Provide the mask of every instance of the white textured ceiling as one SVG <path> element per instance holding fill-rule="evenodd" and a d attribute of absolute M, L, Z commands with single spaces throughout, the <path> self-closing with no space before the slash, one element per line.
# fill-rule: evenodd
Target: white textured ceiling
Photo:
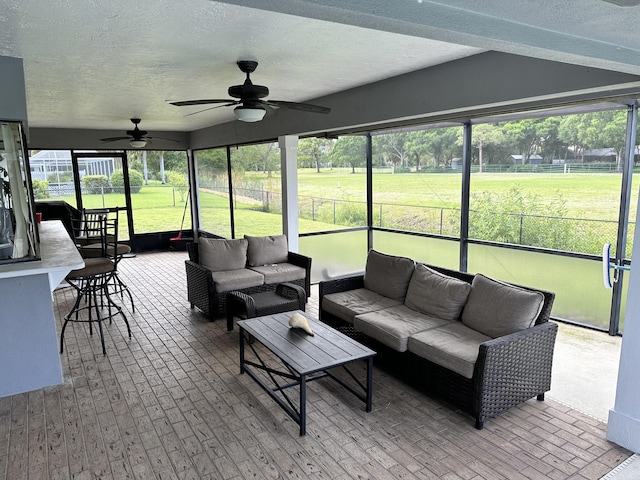
<path fill-rule="evenodd" d="M 599 0 L 565 0 L 561 2 L 494 0 L 451 0 L 439 2 L 412 0 L 253 0 L 221 2 L 206 0 L 113 0 L 109 2 L 98 0 L 2 0 L 0 11 L 0 55 L 24 58 L 29 127 L 54 127 L 128 130 L 130 117 L 141 117 L 143 129 L 189 131 L 234 119 L 231 108 L 220 108 L 185 117 L 199 107 L 173 107 L 166 101 L 205 98 L 227 98 L 227 87 L 244 81 L 235 63 L 240 58 L 260 61 L 252 80 L 270 88 L 270 100 L 308 101 L 318 97 L 481 52 L 490 49 L 640 74 L 640 36 L 635 32 L 640 22 L 640 7 L 621 8 Z"/>

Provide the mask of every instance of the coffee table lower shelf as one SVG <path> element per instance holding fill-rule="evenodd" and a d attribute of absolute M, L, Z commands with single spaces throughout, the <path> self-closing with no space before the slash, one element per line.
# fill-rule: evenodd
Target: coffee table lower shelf
<path fill-rule="evenodd" d="M 307 318 L 315 335 L 310 336 L 300 329 L 289 328 L 288 319 L 294 312 L 288 312 L 239 321 L 240 335 L 240 373 L 246 373 L 299 425 L 301 436 L 306 434 L 306 415 L 307 383 L 324 378 L 331 378 L 365 403 L 366 412 L 370 412 L 372 408 L 373 358 L 376 352 L 366 347 L 306 314 L 298 310 Z M 283 367 L 269 367 L 252 342 L 247 342 L 246 335 L 266 347 L 281 363 Z M 366 365 L 366 378 L 364 383 L 356 377 L 349 367 L 355 361 L 364 361 Z M 288 389 L 299 386 L 299 397 L 297 407 L 293 397 L 287 394 Z M 347 373 L 350 382 L 334 374 L 331 370 L 340 367 Z M 245 353 L 247 343 L 255 359 L 247 360 Z M 258 371 L 265 372 L 263 377 L 259 376 Z"/>

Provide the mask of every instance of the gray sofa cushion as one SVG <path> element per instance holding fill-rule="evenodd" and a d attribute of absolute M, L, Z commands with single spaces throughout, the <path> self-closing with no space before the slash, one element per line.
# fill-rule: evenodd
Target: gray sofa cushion
<path fill-rule="evenodd" d="M 383 309 L 392 306 L 401 305 L 400 301 L 392 299 L 363 288 L 364 289 L 357 289 L 325 295 L 322 300 L 322 309 L 353 325 L 353 320 L 356 315 Z"/>
<path fill-rule="evenodd" d="M 286 235 L 253 237 L 245 235 L 244 237 L 248 242 L 248 266 L 260 266 L 284 263 L 288 261 L 288 245 Z"/>
<path fill-rule="evenodd" d="M 416 333 L 408 338 L 408 350 L 413 353 L 430 361 L 455 372 L 467 378 L 472 378 L 479 350 L 479 346 L 492 338 L 455 321 L 432 330 Z"/>
<path fill-rule="evenodd" d="M 201 265 L 213 271 L 225 271 L 242 269 L 246 266 L 248 242 L 244 239 L 217 239 L 201 237 L 198 242 L 199 261 Z"/>
<path fill-rule="evenodd" d="M 367 259 L 364 277 L 364 287 L 369 290 L 399 301 L 404 301 L 408 286 L 415 267 L 415 263 L 412 259 L 384 254 L 371 249 L 368 254 Z"/>
<path fill-rule="evenodd" d="M 450 321 L 458 320 L 471 290 L 471 285 L 461 280 L 442 274 L 431 269 L 422 264 L 417 264 L 409 284 L 405 300 L 405 305 L 426 315 Z"/>
<path fill-rule="evenodd" d="M 250 267 L 250 269 L 264 275 L 264 284 L 272 284 L 304 279 L 306 275 L 306 272 L 304 268 L 288 263 L 280 263 L 275 265 Z"/>
<path fill-rule="evenodd" d="M 417 312 L 404 305 L 396 306 L 376 311 L 355 316 L 353 323 L 354 327 L 359 331 L 399 352 L 403 352 L 407 350 L 407 341 L 409 336 L 418 332 L 432 329 L 447 324 L 449 322 L 440 318 L 431 317 Z"/>
<path fill-rule="evenodd" d="M 540 313 L 544 302 L 543 293 L 530 291 L 522 288 L 497 281 L 477 273 L 472 283 L 472 288 L 462 314 L 462 321 L 466 326 L 491 337 L 495 338 L 515 332 L 532 326 Z"/>
<path fill-rule="evenodd" d="M 235 290 L 259 286 L 264 284 L 264 277 L 260 274 L 249 269 L 238 269 L 236 270 L 211 272 L 212 279 L 215 283 L 216 291 L 220 293 Z"/>

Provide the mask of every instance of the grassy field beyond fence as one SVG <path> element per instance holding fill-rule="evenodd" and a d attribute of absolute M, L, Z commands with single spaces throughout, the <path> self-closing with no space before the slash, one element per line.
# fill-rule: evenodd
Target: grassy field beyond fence
<path fill-rule="evenodd" d="M 615 243 L 621 184 L 621 173 L 474 173 L 471 178 L 471 210 L 477 203 L 478 195 L 486 192 L 495 193 L 507 192 L 515 186 L 540 204 L 535 214 L 514 211 L 510 202 L 492 207 L 492 218 L 503 217 L 502 226 L 511 232 L 484 239 L 519 243 L 508 238 L 526 235 L 535 239 L 527 243 L 534 245 L 540 229 L 549 229 L 551 225 L 563 225 L 557 232 L 567 232 L 574 237 L 582 236 L 585 240 L 581 243 L 574 238 L 565 244 L 569 250 L 597 254 L 603 243 Z M 374 226 L 456 236 L 459 228 L 461 177 L 460 173 L 415 173 L 393 174 L 387 169 L 373 176 Z M 366 176 L 362 173 L 353 174 L 349 168 L 322 169 L 319 174 L 313 169 L 298 169 L 300 232 L 307 233 L 366 224 Z M 246 233 L 255 235 L 270 234 L 281 231 L 281 208 L 279 171 L 269 175 L 258 172 L 244 172 L 244 178 L 263 189 L 250 199 L 238 185 L 234 191 L 236 235 Z M 142 187 L 139 193 L 132 194 L 135 231 L 141 233 L 175 230 L 180 228 L 186 200 L 186 190 L 153 183 Z M 202 188 L 200 192 L 202 228 L 224 235 L 230 235 L 228 197 L 225 193 Z M 120 193 L 82 194 L 85 208 L 124 206 L 124 195 Z M 553 202 L 562 202 L 563 216 L 557 217 L 545 206 Z M 630 220 L 634 222 L 637 200 L 637 188 L 633 188 Z M 58 198 L 75 205 L 74 195 L 66 195 Z M 554 248 L 563 249 L 561 239 L 554 238 Z M 183 228 L 191 229 L 190 219 L 188 214 Z"/>

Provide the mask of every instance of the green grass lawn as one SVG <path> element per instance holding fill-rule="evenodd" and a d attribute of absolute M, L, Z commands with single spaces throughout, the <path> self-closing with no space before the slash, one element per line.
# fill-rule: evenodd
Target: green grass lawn
<path fill-rule="evenodd" d="M 471 195 L 485 191 L 498 192 L 519 184 L 523 191 L 535 193 L 543 203 L 559 195 L 564 201 L 568 217 L 617 221 L 620 195 L 621 174 L 608 174 L 484 173 L 471 175 Z M 398 215 L 413 216 L 418 210 L 406 209 L 402 211 L 392 205 L 407 205 L 457 209 L 460 205 L 461 175 L 456 173 L 446 174 L 396 174 L 382 173 L 373 176 L 374 204 L 385 204 L 384 219 L 394 215 L 394 207 Z M 180 229 L 186 192 L 152 183 L 131 196 L 136 233 L 155 232 Z M 347 168 L 323 169 L 319 174 L 313 169 L 299 169 L 298 174 L 299 190 L 301 209 L 309 197 L 362 202 L 366 201 L 366 175 L 353 173 Z M 263 213 L 255 203 L 237 200 L 235 217 L 237 233 L 244 232 L 255 234 L 271 233 L 280 229 L 281 221 L 279 213 Z M 200 195 L 201 214 L 203 227 L 219 233 L 229 229 L 228 197 L 212 192 L 202 191 Z M 84 194 L 83 201 L 85 208 L 99 208 L 105 206 L 124 206 L 124 194 Z M 300 218 L 300 232 L 312 232 L 341 228 L 333 224 L 331 211 L 322 216 L 316 214 L 316 221 Z M 259 172 L 245 172 L 245 177 L 264 181 L 266 187 L 278 192 L 280 188 L 279 171 L 270 177 Z M 632 194 L 632 220 L 636 220 L 637 187 Z M 74 205 L 75 197 L 59 197 Z M 364 205 L 353 207 L 359 209 L 359 219 L 364 211 Z M 185 229 L 190 228 L 190 220 L 187 215 Z M 374 206 L 375 216 L 380 210 Z"/>
<path fill-rule="evenodd" d="M 596 174 L 498 173 L 476 173 L 471 176 L 471 194 L 486 191 L 503 191 L 514 185 L 520 185 L 524 191 L 535 193 L 542 199 L 549 199 L 559 194 L 565 200 L 568 216 L 602 220 L 617 220 L 618 214 L 622 178 L 621 174 L 600 173 Z M 373 203 L 388 203 L 452 208 L 459 208 L 461 193 L 461 174 L 420 174 L 383 174 L 373 175 Z M 298 178 L 300 195 L 365 201 L 366 197 L 366 177 L 362 174 L 351 174 L 348 169 L 322 170 L 320 174 L 311 169 L 299 170 Z M 631 205 L 634 220 L 637 201 L 639 174 L 635 174 Z M 251 173 L 256 178 L 262 174 Z"/>

